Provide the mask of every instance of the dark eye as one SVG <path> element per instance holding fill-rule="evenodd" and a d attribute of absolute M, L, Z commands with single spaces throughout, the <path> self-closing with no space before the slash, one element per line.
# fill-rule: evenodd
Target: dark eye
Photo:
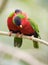
<path fill-rule="evenodd" d="M 21 21 L 20 17 L 16 16 L 14 19 L 14 21 L 17 26 L 21 25 Z"/>

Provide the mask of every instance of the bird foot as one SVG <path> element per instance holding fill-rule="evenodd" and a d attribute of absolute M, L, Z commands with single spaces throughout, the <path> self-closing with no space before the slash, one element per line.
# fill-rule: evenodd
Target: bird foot
<path fill-rule="evenodd" d="M 23 34 L 18 33 L 17 32 L 16 37 L 22 38 Z"/>
<path fill-rule="evenodd" d="M 20 33 L 16 33 L 16 37 L 19 37 L 20 35 Z"/>
<path fill-rule="evenodd" d="M 12 32 L 9 32 L 9 36 L 13 35 L 12 34 Z"/>
<path fill-rule="evenodd" d="M 33 36 L 30 36 L 30 40 L 32 40 L 32 37 L 35 35 L 31 35 Z"/>
<path fill-rule="evenodd" d="M 22 38 L 23 34 L 20 34 L 20 38 Z"/>
<path fill-rule="evenodd" d="M 22 38 L 23 34 L 19 34 L 19 36 L 17 37 Z"/>
<path fill-rule="evenodd" d="M 30 40 L 32 40 L 32 36 L 30 36 Z"/>

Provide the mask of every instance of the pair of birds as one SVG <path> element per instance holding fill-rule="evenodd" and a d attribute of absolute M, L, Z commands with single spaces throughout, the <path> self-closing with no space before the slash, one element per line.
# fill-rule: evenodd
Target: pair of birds
<path fill-rule="evenodd" d="M 22 36 L 22 34 L 27 36 L 31 36 L 34 35 L 34 37 L 38 38 L 39 36 L 39 32 L 38 25 L 32 20 L 25 15 L 27 14 L 24 14 L 21 10 L 17 9 L 16 8 L 15 12 L 11 13 L 9 16 L 7 20 L 7 24 L 9 31 L 18 35 L 19 34 L 21 34 Z M 22 38 L 14 37 L 14 47 L 17 47 L 15 46 L 20 47 L 22 46 L 23 39 Z M 34 48 L 39 48 L 38 42 L 34 41 L 33 40 L 33 44 Z"/>

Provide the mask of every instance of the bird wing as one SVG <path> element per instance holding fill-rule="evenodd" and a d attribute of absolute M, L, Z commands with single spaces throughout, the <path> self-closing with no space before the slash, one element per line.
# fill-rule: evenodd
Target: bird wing
<path fill-rule="evenodd" d="M 14 14 L 14 12 L 13 12 L 9 14 L 9 17 L 12 17 Z"/>
<path fill-rule="evenodd" d="M 28 19 L 31 25 L 36 32 L 38 35 L 39 33 L 39 29 L 37 24 L 35 23 L 37 22 L 35 22 L 29 18 L 30 19 Z"/>

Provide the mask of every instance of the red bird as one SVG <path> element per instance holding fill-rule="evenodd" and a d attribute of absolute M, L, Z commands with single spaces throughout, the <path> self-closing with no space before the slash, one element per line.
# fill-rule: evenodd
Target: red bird
<path fill-rule="evenodd" d="M 30 20 L 32 19 L 28 19 L 28 18 L 24 13 L 23 14 L 21 10 L 16 10 L 15 13 L 10 14 L 10 15 L 7 20 L 7 24 L 10 32 L 11 31 L 13 33 L 18 33 L 29 36 L 35 35 L 33 36 L 38 37 L 39 36 L 38 31 L 39 33 L 38 27 L 35 27 L 34 23 Z M 22 38 L 15 37 L 14 40 L 14 44 L 15 48 L 16 46 L 21 47 L 22 43 Z M 38 48 L 38 43 L 34 41 L 33 41 L 34 43 L 34 47 L 37 48 Z M 35 30 L 35 28 L 36 28 L 36 29 Z"/>

